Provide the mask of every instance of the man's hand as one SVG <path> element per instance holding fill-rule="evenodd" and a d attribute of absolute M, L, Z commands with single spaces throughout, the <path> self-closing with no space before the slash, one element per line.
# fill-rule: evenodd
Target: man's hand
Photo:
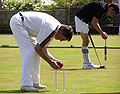
<path fill-rule="evenodd" d="M 104 32 L 102 30 L 98 22 L 98 19 L 95 17 L 94 16 L 91 23 L 95 29 L 99 32 L 103 39 L 107 39 L 108 35 Z"/>
<path fill-rule="evenodd" d="M 36 38 L 34 37 L 30 37 L 34 46 L 37 44 Z"/>
<path fill-rule="evenodd" d="M 55 62 L 57 61 L 51 61 L 53 62 L 48 62 L 50 66 L 54 69 L 60 69 L 59 65 Z"/>
<path fill-rule="evenodd" d="M 107 39 L 108 37 L 108 36 L 104 31 L 101 35 L 103 39 Z"/>
<path fill-rule="evenodd" d="M 47 50 L 47 46 L 46 48 L 42 48 L 39 44 L 36 44 L 35 49 L 39 56 L 43 58 L 46 62 L 48 62 L 50 66 L 54 69 L 60 69 L 60 68 L 57 64 L 56 62 L 60 61 L 55 59 L 51 56 L 50 56 Z"/>

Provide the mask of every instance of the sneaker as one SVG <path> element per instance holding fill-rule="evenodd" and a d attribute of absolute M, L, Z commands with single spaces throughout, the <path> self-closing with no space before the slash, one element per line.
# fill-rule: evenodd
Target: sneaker
<path fill-rule="evenodd" d="M 47 89 L 47 86 L 40 84 L 33 84 L 33 87 L 40 89 Z"/>
<path fill-rule="evenodd" d="M 38 92 L 38 89 L 33 87 L 34 86 L 21 86 L 21 90 L 19 91 L 24 92 Z"/>
<path fill-rule="evenodd" d="M 88 64 L 83 64 L 83 69 L 99 69 L 100 67 L 100 65 L 95 65 L 92 63 Z"/>

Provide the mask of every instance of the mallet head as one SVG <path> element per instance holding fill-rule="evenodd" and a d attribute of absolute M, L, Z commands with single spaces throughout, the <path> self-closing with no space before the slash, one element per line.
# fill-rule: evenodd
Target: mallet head
<path fill-rule="evenodd" d="M 102 65 L 101 64 L 100 69 L 106 68 L 104 65 Z"/>

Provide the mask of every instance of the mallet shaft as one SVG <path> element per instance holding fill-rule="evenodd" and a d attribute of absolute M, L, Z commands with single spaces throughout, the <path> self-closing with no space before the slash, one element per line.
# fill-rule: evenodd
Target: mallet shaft
<path fill-rule="evenodd" d="M 99 58 L 97 53 L 96 48 L 94 48 L 96 55 L 98 59 L 98 61 L 100 65 L 101 67 L 102 65 Z"/>
<path fill-rule="evenodd" d="M 88 34 L 92 44 L 97 57 L 100 65 L 101 67 L 102 65 L 98 56 L 94 43 L 90 34 L 90 31 Z"/>

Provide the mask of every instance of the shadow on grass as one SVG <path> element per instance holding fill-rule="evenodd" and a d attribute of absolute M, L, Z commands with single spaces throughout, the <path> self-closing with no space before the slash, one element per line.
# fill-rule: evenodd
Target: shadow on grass
<path fill-rule="evenodd" d="M 4 91 L 0 91 L 0 94 L 9 93 L 13 94 L 15 93 L 19 94 L 17 93 L 29 93 L 27 92 L 22 92 L 19 90 L 8 90 Z M 28 92 L 31 93 L 36 93 L 34 94 L 38 93 L 42 93 L 51 92 L 49 91 L 40 91 L 38 92 Z"/>
<path fill-rule="evenodd" d="M 57 71 L 63 71 L 63 70 L 67 71 L 71 71 L 80 70 L 91 70 L 93 69 L 89 69 L 77 68 L 69 68 L 65 69 L 60 69 Z M 102 70 L 106 68 L 100 68 L 99 70 L 101 70 L 102 69 Z M 50 70 L 55 71 L 53 69 Z M 97 70 L 99 69 L 95 69 Z"/>
<path fill-rule="evenodd" d="M 64 70 L 69 71 L 80 70 L 84 70 L 81 68 L 69 68 Z M 59 69 L 62 70 L 64 69 Z"/>
<path fill-rule="evenodd" d="M 64 71 L 62 70 L 69 71 L 79 70 L 83 70 L 84 69 L 76 68 L 70 68 L 66 69 L 67 68 L 63 69 L 59 69 L 56 71 Z M 54 69 L 49 69 L 52 71 L 54 71 Z"/>

